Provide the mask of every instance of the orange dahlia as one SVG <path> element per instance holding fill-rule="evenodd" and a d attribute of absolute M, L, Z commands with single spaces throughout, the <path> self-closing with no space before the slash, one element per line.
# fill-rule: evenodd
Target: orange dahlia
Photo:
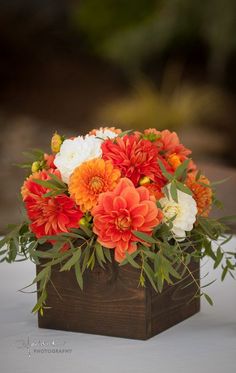
<path fill-rule="evenodd" d="M 96 136 L 97 134 L 97 132 L 101 132 L 103 133 L 107 131 L 110 131 L 118 135 L 118 134 L 122 133 L 122 130 L 114 127 L 101 127 L 98 129 L 94 129 L 89 132 L 89 135 L 93 135 Z"/>
<path fill-rule="evenodd" d="M 83 214 L 79 208 L 71 198 L 64 194 L 59 195 L 55 197 L 44 197 L 43 195 L 50 190 L 34 182 L 33 179 L 47 180 L 51 179 L 47 171 L 43 170 L 30 176 L 24 183 L 22 190 L 22 194 L 28 216 L 31 222 L 30 227 L 38 239 L 46 235 L 55 235 L 61 232 L 68 232 L 72 228 L 77 228 L 79 225 L 79 221 Z"/>
<path fill-rule="evenodd" d="M 128 177 L 136 187 L 142 177 L 146 176 L 160 184 L 160 186 L 165 185 L 166 181 L 165 177 L 164 177 L 158 164 L 158 150 L 155 144 L 154 144 L 148 140 L 140 138 L 138 134 L 126 135 L 121 138 L 118 137 L 113 140 L 105 140 L 102 145 L 103 159 L 112 161 L 112 163 L 120 169 L 122 177 Z"/>
<path fill-rule="evenodd" d="M 182 162 L 181 161 L 179 156 L 175 153 L 174 153 L 170 155 L 167 160 L 168 162 L 173 168 L 175 170 L 180 166 Z"/>
<path fill-rule="evenodd" d="M 123 178 L 112 192 L 103 193 L 99 196 L 98 205 L 92 209 L 92 213 L 94 220 L 94 225 L 93 229 L 94 233 L 98 235 L 98 241 L 106 248 L 115 250 L 115 260 L 121 262 L 125 257 L 127 252 L 130 254 L 137 250 L 137 243 L 142 241 L 133 235 L 132 231 L 135 230 L 151 235 L 153 228 L 161 222 L 163 216 L 161 211 L 156 207 L 155 199 L 151 197 L 147 189 L 141 186 L 136 189 L 131 181 L 127 178 Z"/>
<path fill-rule="evenodd" d="M 200 180 L 196 180 L 196 173 L 190 173 L 188 176 L 186 184 L 192 192 L 193 193 L 193 197 L 195 200 L 197 204 L 198 212 L 199 215 L 206 217 L 208 216 L 211 209 L 213 193 L 212 194 L 212 189 L 210 188 L 210 184 L 209 180 L 205 176 L 201 175 L 199 179 Z"/>
<path fill-rule="evenodd" d="M 178 136 L 176 132 L 172 132 L 168 130 L 158 131 L 154 128 L 151 128 L 144 131 L 144 135 L 145 135 L 151 138 L 153 137 L 153 140 L 158 147 L 160 154 L 164 156 L 167 159 L 171 154 L 175 154 L 179 156 L 182 161 L 188 157 L 191 153 L 191 150 L 187 149 L 183 144 L 181 144 Z"/>
<path fill-rule="evenodd" d="M 113 190 L 117 184 L 120 178 L 120 170 L 114 167 L 111 161 L 106 161 L 102 159 L 97 158 L 83 163 L 78 167 L 77 167 L 71 176 L 69 182 L 69 192 L 73 200 L 80 206 L 81 210 L 85 212 L 91 210 L 97 203 L 98 198 L 100 193 Z"/>
<path fill-rule="evenodd" d="M 147 184 L 142 185 L 149 190 L 150 195 L 154 196 L 156 200 L 158 200 L 164 197 L 164 194 L 158 184 L 154 183 L 151 183 Z"/>

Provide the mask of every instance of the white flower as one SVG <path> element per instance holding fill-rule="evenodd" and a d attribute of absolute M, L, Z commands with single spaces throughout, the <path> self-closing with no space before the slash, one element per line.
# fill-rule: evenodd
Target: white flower
<path fill-rule="evenodd" d="M 90 160 L 94 158 L 100 158 L 102 154 L 101 145 L 102 141 L 98 139 L 93 135 L 89 136 L 88 135 L 84 138 L 81 136 L 73 139 L 69 139 L 65 140 L 61 146 L 59 154 L 58 152 L 55 158 L 54 163 L 61 173 L 62 179 L 65 183 L 69 183 L 69 179 L 75 168 L 84 162 Z"/>
<path fill-rule="evenodd" d="M 118 134 L 113 131 L 109 130 L 110 129 L 103 128 L 101 127 L 100 129 L 96 130 L 96 132 L 95 136 L 99 138 L 100 139 L 104 139 L 104 140 L 108 139 L 112 139 L 118 136 Z"/>
<path fill-rule="evenodd" d="M 169 196 L 166 196 L 159 201 L 161 205 L 164 216 L 164 221 L 168 222 L 169 220 L 175 218 L 172 222 L 173 226 L 172 231 L 178 240 L 183 240 L 186 236 L 186 232 L 191 231 L 196 220 L 197 210 L 197 206 L 195 201 L 192 196 L 181 191 L 177 189 L 178 202 L 176 202 L 172 199 L 170 191 L 170 185 L 171 184 L 167 185 L 168 191 Z"/>

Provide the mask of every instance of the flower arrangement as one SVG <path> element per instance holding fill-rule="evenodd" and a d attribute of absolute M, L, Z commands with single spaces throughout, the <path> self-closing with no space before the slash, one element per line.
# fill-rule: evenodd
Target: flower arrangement
<path fill-rule="evenodd" d="M 22 167 L 31 169 L 21 188 L 21 193 L 26 214 L 24 221 L 21 225 L 10 226 L 7 235 L 0 241 L 2 261 L 12 262 L 29 259 L 38 265 L 42 259 L 46 261 L 32 283 L 38 283 L 38 300 L 33 310 L 42 314 L 47 305 L 47 289 L 53 266 L 59 266 L 60 272 L 74 269 L 78 284 L 83 290 L 83 275 L 86 270 L 93 270 L 95 263 L 104 268 L 107 261 L 116 261 L 122 266 L 128 264 L 136 268 L 140 273 L 138 286 L 144 286 L 148 280 L 157 292 L 161 292 L 165 282 L 172 286 L 186 278 L 197 287 L 195 296 L 203 295 L 211 305 L 213 301 L 205 291 L 206 284 L 202 287 L 189 268 L 190 261 L 209 257 L 213 262 L 214 267 L 222 266 L 222 281 L 228 273 L 232 275 L 236 267 L 234 253 L 225 251 L 222 247 L 231 238 L 225 223 L 228 218 L 214 219 L 208 217 L 213 205 L 220 205 L 215 195 L 215 186 L 201 172 L 191 158 L 191 151 L 181 143 L 176 133 L 165 130 L 148 129 L 143 132 L 125 131 L 113 127 L 96 129 L 85 136 L 66 138 L 55 133 L 51 141 L 51 155 L 36 149 L 29 155 L 34 158 Z M 217 243 L 217 251 L 213 250 L 212 243 Z"/>

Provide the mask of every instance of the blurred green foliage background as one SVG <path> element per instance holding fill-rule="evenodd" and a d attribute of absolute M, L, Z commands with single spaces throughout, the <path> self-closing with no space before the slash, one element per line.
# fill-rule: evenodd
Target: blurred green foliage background
<path fill-rule="evenodd" d="M 51 135 L 55 130 L 66 135 L 85 133 L 90 129 L 102 125 L 114 125 L 124 128 L 167 128 L 179 131 L 181 139 L 193 150 L 196 161 L 221 164 L 236 167 L 235 141 L 236 131 L 235 117 L 236 113 L 235 97 L 236 89 L 236 0 L 206 0 L 201 2 L 194 0 L 42 0 L 0 0 L 0 124 L 1 128 L 0 145 L 0 164 L 3 182 L 0 202 L 4 220 L 16 220 L 19 215 L 15 207 L 18 189 L 23 179 L 21 172 L 9 166 L 22 160 L 22 153 L 26 148 L 33 147 L 48 149 Z M 4 224 L 0 219 L 0 231 Z"/>

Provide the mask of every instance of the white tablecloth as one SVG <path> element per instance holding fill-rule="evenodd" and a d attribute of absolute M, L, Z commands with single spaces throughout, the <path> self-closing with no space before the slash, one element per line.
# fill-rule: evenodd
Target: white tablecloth
<path fill-rule="evenodd" d="M 17 291 L 31 282 L 35 272 L 34 264 L 27 262 L 10 264 L 0 263 L 0 373 L 36 373 L 40 372 L 73 373 L 117 373 L 158 373 L 183 373 L 187 372 L 210 373 L 236 373 L 236 282 L 229 276 L 223 284 L 219 280 L 208 289 L 208 293 L 214 300 L 214 307 L 210 307 L 202 298 L 202 307 L 200 313 L 147 341 L 140 341 L 50 330 L 38 329 L 36 316 L 30 313 L 36 298 L 35 294 L 23 294 Z M 236 237 L 227 245 L 231 250 L 235 250 L 236 244 Z M 209 261 L 202 269 L 202 274 L 206 273 L 211 267 Z M 219 276 L 218 271 L 208 276 L 207 281 Z"/>

